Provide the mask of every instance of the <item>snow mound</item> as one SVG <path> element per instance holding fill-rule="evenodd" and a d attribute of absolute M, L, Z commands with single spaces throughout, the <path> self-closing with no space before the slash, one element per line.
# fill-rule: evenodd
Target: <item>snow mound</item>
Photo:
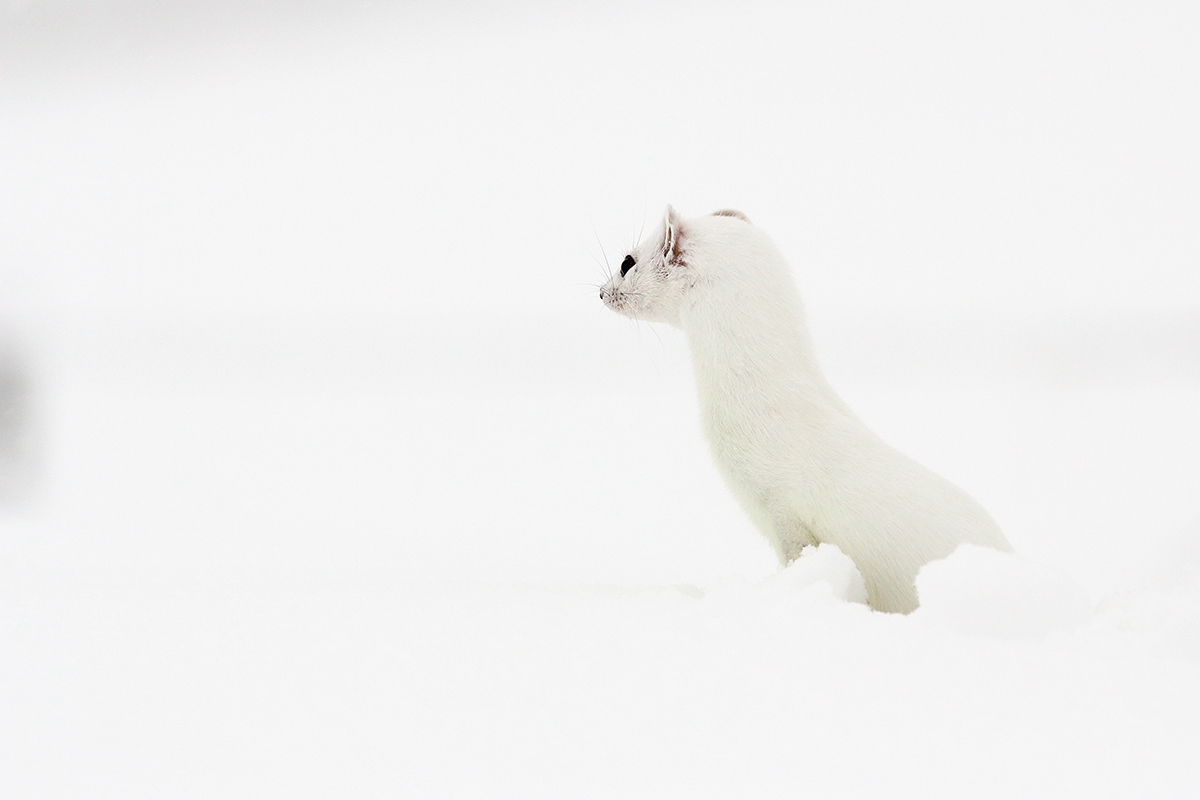
<path fill-rule="evenodd" d="M 961 545 L 952 555 L 923 567 L 916 580 L 920 606 L 912 615 L 914 619 L 958 633 L 1016 639 L 1033 639 L 1078 627 L 1089 618 L 1093 604 L 1086 593 L 1060 570 L 1030 562 L 1015 555 L 973 545 Z"/>
<path fill-rule="evenodd" d="M 767 579 L 762 585 L 762 592 L 769 596 L 797 595 L 826 596 L 835 600 L 866 604 L 867 596 L 864 581 L 852 560 L 835 545 L 821 544 L 816 547 L 805 548 L 799 557 L 784 569 Z"/>

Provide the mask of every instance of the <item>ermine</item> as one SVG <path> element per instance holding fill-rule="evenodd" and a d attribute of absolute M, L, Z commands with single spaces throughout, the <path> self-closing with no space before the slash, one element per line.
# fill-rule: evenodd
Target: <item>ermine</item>
<path fill-rule="evenodd" d="M 703 428 L 720 474 L 757 527 L 764 533 L 785 565 L 798 558 L 804 546 L 833 543 L 854 561 L 866 584 L 870 606 L 881 611 L 909 613 L 919 605 L 914 581 L 922 565 L 947 556 L 964 542 L 1011 552 L 1011 546 L 987 512 L 965 492 L 886 444 L 856 417 L 826 381 L 816 359 L 802 304 L 786 262 L 769 237 L 737 210 L 683 220 L 669 205 L 658 230 L 625 257 L 619 270 L 599 291 L 607 307 L 630 318 L 670 324 L 684 331 L 693 364 Z"/>

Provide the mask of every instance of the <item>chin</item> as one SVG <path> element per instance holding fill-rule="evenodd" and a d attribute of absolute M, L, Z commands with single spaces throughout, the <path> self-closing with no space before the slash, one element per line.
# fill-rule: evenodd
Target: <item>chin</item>
<path fill-rule="evenodd" d="M 618 314 L 632 319 L 639 320 L 644 319 L 626 304 L 618 302 L 616 303 L 606 300 L 604 302 L 608 309 Z"/>

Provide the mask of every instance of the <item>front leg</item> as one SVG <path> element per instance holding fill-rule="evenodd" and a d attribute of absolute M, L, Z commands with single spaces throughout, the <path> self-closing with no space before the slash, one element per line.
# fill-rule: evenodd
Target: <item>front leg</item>
<path fill-rule="evenodd" d="M 810 528 L 795 515 L 781 515 L 776 515 L 772 525 L 773 533 L 772 539 L 778 556 L 782 564 L 787 565 L 799 558 L 803 549 L 810 546 L 815 547 L 820 542 Z"/>

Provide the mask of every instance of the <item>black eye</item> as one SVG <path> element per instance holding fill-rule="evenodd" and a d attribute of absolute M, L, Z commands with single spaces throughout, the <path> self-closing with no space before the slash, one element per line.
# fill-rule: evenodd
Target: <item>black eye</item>
<path fill-rule="evenodd" d="M 621 265 L 621 276 L 624 277 L 629 270 L 636 264 L 636 262 L 632 255 L 627 255 Z"/>

